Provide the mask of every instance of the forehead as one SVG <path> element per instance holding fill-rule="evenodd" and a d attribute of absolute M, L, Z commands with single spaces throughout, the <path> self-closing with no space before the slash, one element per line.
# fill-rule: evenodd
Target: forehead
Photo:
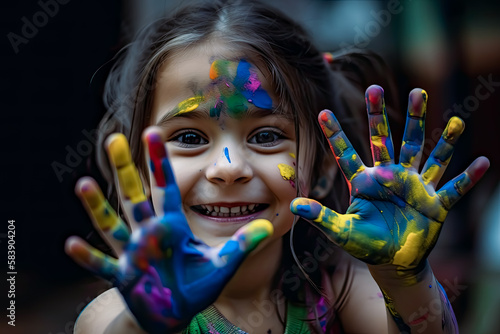
<path fill-rule="evenodd" d="M 222 44 L 204 44 L 199 46 L 189 48 L 182 52 L 174 53 L 163 65 L 158 71 L 153 102 L 152 121 L 156 123 L 167 114 L 182 111 L 182 106 L 187 110 L 194 109 L 200 101 L 208 101 L 205 96 L 221 96 L 227 106 L 239 106 L 243 103 L 250 103 L 259 108 L 272 109 L 274 96 L 270 76 L 264 72 L 253 62 Z"/>

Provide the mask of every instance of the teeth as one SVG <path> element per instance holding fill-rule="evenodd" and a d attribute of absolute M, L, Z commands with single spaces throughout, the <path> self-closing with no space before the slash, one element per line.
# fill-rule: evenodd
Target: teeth
<path fill-rule="evenodd" d="M 257 204 L 252 204 L 240 206 L 232 207 L 215 206 L 206 204 L 200 204 L 199 206 L 206 216 L 210 216 L 217 217 L 231 217 L 245 215 L 255 212 L 259 205 Z"/>

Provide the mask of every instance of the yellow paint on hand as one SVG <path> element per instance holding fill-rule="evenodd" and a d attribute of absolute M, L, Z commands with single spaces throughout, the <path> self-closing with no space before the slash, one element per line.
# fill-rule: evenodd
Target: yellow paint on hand
<path fill-rule="evenodd" d="M 136 167 L 132 164 L 128 165 L 128 166 L 120 168 L 117 172 L 119 183 L 122 190 L 126 198 L 130 200 L 133 204 L 138 203 L 145 201 L 147 199 L 143 191 L 142 184 Z"/>
<path fill-rule="evenodd" d="M 125 136 L 122 134 L 116 134 L 110 139 L 110 143 L 108 146 L 108 150 L 111 162 L 115 167 L 120 187 L 125 197 L 126 198 L 131 200 L 135 204 L 146 200 L 139 174 L 132 160 L 129 146 Z"/>
<path fill-rule="evenodd" d="M 117 168 L 127 165 L 132 162 L 132 159 L 128 142 L 124 134 L 118 133 L 120 134 L 113 134 L 109 137 L 108 141 L 109 143 L 107 147 L 110 159 L 112 164 Z"/>
<path fill-rule="evenodd" d="M 426 184 L 433 181 L 437 181 L 440 172 L 440 168 L 438 165 L 434 164 L 433 164 L 426 170 L 422 176 L 423 179 Z"/>
<path fill-rule="evenodd" d="M 385 116 L 384 118 L 385 122 L 384 122 L 377 124 L 377 131 L 379 136 L 383 136 L 388 137 L 389 133 L 388 132 L 387 120 L 386 122 Z"/>
<path fill-rule="evenodd" d="M 422 247 L 424 240 L 424 230 L 421 230 L 417 232 L 410 232 L 407 237 L 405 244 L 394 254 L 393 264 L 398 266 L 407 267 L 411 265 L 418 257 L 418 254 Z"/>
<path fill-rule="evenodd" d="M 465 124 L 461 118 L 454 116 L 449 120 L 447 125 L 444 131 L 443 132 L 443 138 L 449 142 L 450 142 L 454 143 L 463 132 L 465 128 Z"/>
<path fill-rule="evenodd" d="M 278 167 L 280 171 L 281 176 L 286 180 L 295 180 L 295 170 L 293 167 L 282 163 L 278 165 Z"/>
<path fill-rule="evenodd" d="M 289 154 L 294 160 L 296 157 L 296 155 L 295 154 L 290 152 Z"/>
<path fill-rule="evenodd" d="M 387 243 L 387 241 L 381 240 L 374 240 L 371 242 L 373 249 L 381 250 Z"/>

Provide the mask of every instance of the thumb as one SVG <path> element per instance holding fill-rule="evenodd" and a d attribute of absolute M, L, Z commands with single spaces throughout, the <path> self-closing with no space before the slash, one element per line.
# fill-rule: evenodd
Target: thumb
<path fill-rule="evenodd" d="M 347 241 L 348 238 L 352 215 L 343 215 L 336 212 L 311 199 L 299 197 L 293 200 L 290 205 L 291 212 L 301 217 L 314 222 L 317 227 L 331 240 L 336 244 L 340 246 L 344 245 Z"/>
<path fill-rule="evenodd" d="M 228 262 L 242 260 L 247 254 L 253 250 L 265 239 L 273 234 L 274 228 L 270 221 L 263 219 L 257 219 L 242 227 L 234 234 L 230 240 L 225 243 L 219 252 L 220 257 L 226 256 L 230 257 L 227 260 Z"/>

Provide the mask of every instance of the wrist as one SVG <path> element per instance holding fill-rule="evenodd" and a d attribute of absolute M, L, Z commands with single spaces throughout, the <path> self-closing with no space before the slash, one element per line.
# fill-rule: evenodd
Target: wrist
<path fill-rule="evenodd" d="M 384 290 L 387 288 L 402 287 L 407 287 L 412 286 L 424 281 L 431 281 L 434 277 L 430 266 L 427 260 L 425 260 L 417 267 L 409 269 L 403 269 L 397 266 L 391 264 L 387 265 L 367 265 L 372 276 L 379 286 Z"/>

